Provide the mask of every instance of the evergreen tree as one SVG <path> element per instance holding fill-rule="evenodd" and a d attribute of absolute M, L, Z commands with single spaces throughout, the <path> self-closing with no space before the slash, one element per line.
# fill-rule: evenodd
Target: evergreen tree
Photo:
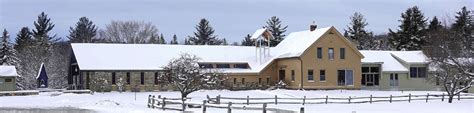
<path fill-rule="evenodd" d="M 185 38 L 184 43 L 184 45 L 191 45 L 191 42 L 187 39 L 189 38 Z"/>
<path fill-rule="evenodd" d="M 31 34 L 31 33 L 28 27 L 24 27 L 18 32 L 17 37 L 15 40 L 15 42 L 14 49 L 19 52 L 20 52 L 26 48 L 32 45 L 34 41 L 33 40 Z"/>
<path fill-rule="evenodd" d="M 228 45 L 228 43 L 226 39 L 224 38 L 223 37 L 222 44 L 223 45 Z"/>
<path fill-rule="evenodd" d="M 50 36 L 49 33 L 54 27 L 55 26 L 44 12 L 43 12 L 38 16 L 37 21 L 34 22 L 34 25 L 36 29 L 33 29 L 32 35 L 33 35 L 35 42 L 37 45 L 45 47 L 49 47 L 52 43 L 56 42 L 58 39 L 55 38 L 55 36 Z"/>
<path fill-rule="evenodd" d="M 95 37 L 97 33 L 97 29 L 96 25 L 94 25 L 92 21 L 85 17 L 81 17 L 77 23 L 76 22 L 75 28 L 71 27 L 70 28 L 70 34 L 68 37 L 71 43 L 92 43 L 97 41 L 97 40 L 93 38 Z"/>
<path fill-rule="evenodd" d="M 430 42 L 435 41 L 431 39 L 433 39 L 433 35 L 438 33 L 439 31 L 444 29 L 444 27 L 435 15 L 431 21 L 430 21 L 428 26 L 427 33 L 426 45 L 431 45 L 432 43 Z"/>
<path fill-rule="evenodd" d="M 390 29 L 389 30 L 389 37 L 390 35 L 389 41 L 392 47 L 393 48 L 397 50 L 420 50 L 423 45 L 425 45 L 426 39 L 426 20 L 422 13 L 417 6 L 415 6 L 408 9 L 403 13 L 401 15 L 402 19 L 400 20 L 401 24 L 400 26 L 399 24 L 399 28 L 400 29 L 395 32 Z"/>
<path fill-rule="evenodd" d="M 174 34 L 172 40 L 171 39 L 170 44 L 178 44 L 177 38 L 176 34 Z"/>
<path fill-rule="evenodd" d="M 251 37 L 250 33 L 249 35 L 248 33 L 244 38 L 244 40 L 242 40 L 241 45 L 244 46 L 255 46 L 255 42 L 250 39 Z"/>
<path fill-rule="evenodd" d="M 153 33 L 147 42 L 151 44 L 158 44 L 159 40 L 158 41 L 159 36 L 158 35 L 158 39 Z"/>
<path fill-rule="evenodd" d="M 275 16 L 274 16 L 269 19 L 268 19 L 266 23 L 267 25 L 263 27 L 265 27 L 272 33 L 273 39 L 271 41 L 270 46 L 273 47 L 277 45 L 283 40 L 286 35 L 284 34 L 286 31 L 287 26 L 282 27 L 281 22 L 279 18 Z"/>
<path fill-rule="evenodd" d="M 5 28 L 2 34 L 0 45 L 0 65 L 13 65 L 13 66 L 17 64 L 18 60 L 16 55 L 16 51 L 13 49 L 12 45 L 9 41 L 9 34 L 7 30 Z"/>
<path fill-rule="evenodd" d="M 349 26 L 347 26 L 347 29 L 344 29 L 344 36 L 353 42 L 355 42 L 357 46 L 358 49 L 363 50 L 368 50 L 375 49 L 377 44 L 375 44 L 375 40 L 372 32 L 365 30 L 365 28 L 368 24 L 362 14 L 358 12 L 355 12 L 350 18 L 351 22 Z"/>
<path fill-rule="evenodd" d="M 220 45 L 221 43 L 221 42 L 214 33 L 214 28 L 209 25 L 209 21 L 204 18 L 202 19 L 201 19 L 199 23 L 195 26 L 196 32 L 194 32 L 194 36 L 188 36 L 191 43 L 189 44 L 200 45 Z"/>
<path fill-rule="evenodd" d="M 463 7 L 462 7 L 461 11 L 457 12 L 455 17 L 456 19 L 454 24 L 453 22 L 452 28 L 456 33 L 456 34 L 460 35 L 462 43 L 466 43 L 465 44 L 468 49 L 470 47 L 471 49 L 469 50 L 473 50 L 474 46 L 474 37 L 473 39 L 474 33 L 474 15 L 471 14 L 471 11 L 467 10 L 466 6 L 465 6 Z"/>
<path fill-rule="evenodd" d="M 166 42 L 164 38 L 163 34 L 161 34 L 158 42 L 160 43 L 158 44 L 166 44 Z"/>

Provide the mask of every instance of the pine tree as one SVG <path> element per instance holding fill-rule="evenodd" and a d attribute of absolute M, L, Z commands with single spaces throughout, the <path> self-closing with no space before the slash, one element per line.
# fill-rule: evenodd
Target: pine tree
<path fill-rule="evenodd" d="M 471 14 L 471 11 L 467 10 L 466 6 L 462 7 L 461 11 L 457 12 L 455 17 L 456 19 L 454 24 L 453 22 L 452 28 L 462 39 L 458 41 L 463 41 L 461 42 L 466 44 L 464 44 L 468 49 L 470 47 L 472 51 L 474 47 L 474 37 L 473 39 L 474 33 L 474 15 Z"/>
<path fill-rule="evenodd" d="M 159 35 L 158 38 L 153 34 L 152 34 L 148 41 L 147 42 L 147 43 L 152 44 L 158 44 L 159 40 L 158 41 Z"/>
<path fill-rule="evenodd" d="M 188 36 L 191 43 L 189 44 L 200 45 L 220 45 L 221 43 L 221 42 L 214 33 L 214 28 L 209 25 L 209 21 L 204 18 L 202 19 L 201 19 L 199 23 L 195 26 L 196 32 L 194 32 L 194 36 Z"/>
<path fill-rule="evenodd" d="M 395 32 L 390 29 L 389 30 L 389 37 L 390 35 L 389 41 L 392 47 L 393 48 L 397 50 L 420 50 L 423 45 L 424 47 L 426 40 L 426 20 L 422 13 L 417 6 L 415 6 L 408 9 L 403 13 L 401 15 L 402 19 L 400 20 L 401 24 L 400 26 L 399 24 L 399 28 L 400 29 Z"/>
<path fill-rule="evenodd" d="M 187 39 L 189 38 L 185 38 L 184 43 L 184 45 L 191 45 L 191 42 Z"/>
<path fill-rule="evenodd" d="M 58 40 L 58 39 L 55 38 L 55 36 L 50 36 L 49 33 L 54 27 L 55 26 L 44 12 L 43 12 L 38 16 L 37 21 L 34 22 L 34 25 L 36 29 L 33 29 L 32 35 L 33 35 L 36 45 L 37 44 L 41 46 L 47 47 Z"/>
<path fill-rule="evenodd" d="M 430 21 L 428 26 L 427 33 L 426 45 L 431 45 L 432 43 L 430 42 L 435 41 L 431 39 L 433 39 L 433 35 L 437 34 L 439 31 L 444 29 L 444 27 L 435 15 L 431 21 Z"/>
<path fill-rule="evenodd" d="M 75 28 L 71 27 L 70 28 L 70 34 L 68 37 L 71 43 L 92 43 L 97 41 L 97 40 L 93 38 L 96 36 L 98 28 L 94 25 L 92 21 L 85 17 L 81 17 L 77 23 L 76 22 Z"/>
<path fill-rule="evenodd" d="M 365 28 L 368 24 L 362 14 L 358 12 L 356 12 L 350 18 L 351 22 L 349 26 L 347 26 L 347 29 L 344 29 L 344 36 L 353 42 L 355 42 L 357 46 L 358 49 L 363 50 L 368 50 L 375 49 L 376 47 L 375 40 L 372 32 L 365 30 Z"/>
<path fill-rule="evenodd" d="M 2 34 L 0 45 L 0 65 L 16 65 L 18 61 L 16 54 L 16 52 L 13 48 L 11 43 L 9 41 L 9 34 L 7 30 L 5 28 Z"/>
<path fill-rule="evenodd" d="M 17 37 L 15 40 L 15 42 L 14 49 L 19 52 L 20 52 L 26 48 L 32 45 L 34 41 L 33 40 L 31 34 L 31 33 L 28 27 L 24 27 L 18 32 Z"/>
<path fill-rule="evenodd" d="M 160 43 L 158 44 L 166 44 L 166 42 L 164 38 L 163 34 L 161 34 L 158 42 Z"/>
<path fill-rule="evenodd" d="M 283 40 L 286 35 L 284 34 L 286 31 L 287 26 L 282 27 L 281 22 L 279 18 L 275 16 L 274 16 L 269 19 L 268 19 L 266 23 L 267 25 L 263 27 L 265 27 L 272 33 L 273 39 L 271 41 L 270 46 L 273 47 L 277 45 Z"/>
<path fill-rule="evenodd" d="M 241 45 L 244 46 L 255 46 L 255 42 L 250 39 L 251 37 L 250 33 L 249 35 L 248 33 L 244 38 L 244 40 L 242 40 Z"/>
<path fill-rule="evenodd" d="M 174 34 L 172 40 L 171 39 L 170 44 L 178 44 L 177 38 L 176 34 Z"/>

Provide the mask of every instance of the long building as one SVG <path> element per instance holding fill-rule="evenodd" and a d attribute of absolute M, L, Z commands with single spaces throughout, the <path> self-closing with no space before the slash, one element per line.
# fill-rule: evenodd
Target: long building
<path fill-rule="evenodd" d="M 94 80 L 102 78 L 107 80 L 111 91 L 117 89 L 116 85 L 119 80 L 124 80 L 127 90 L 131 90 L 134 86 L 142 90 L 165 90 L 168 89 L 155 78 L 163 72 L 162 68 L 173 58 L 177 57 L 182 53 L 187 53 L 195 55 L 201 58 L 199 64 L 204 68 L 215 68 L 225 75 L 226 85 L 234 89 L 272 87 L 279 81 L 283 81 L 292 89 L 363 89 L 386 90 L 440 90 L 440 86 L 432 80 L 428 73 L 427 58 L 421 51 L 381 51 L 359 50 L 339 32 L 334 27 L 318 28 L 311 26 L 309 30 L 290 33 L 287 37 L 275 47 L 269 47 L 259 42 L 256 46 L 230 46 L 208 45 L 176 45 L 154 44 L 108 44 L 86 43 L 72 43 L 69 80 L 70 88 L 77 89 L 92 89 Z M 269 39 L 267 29 L 259 29 L 252 35 L 252 39 L 259 40 Z"/>

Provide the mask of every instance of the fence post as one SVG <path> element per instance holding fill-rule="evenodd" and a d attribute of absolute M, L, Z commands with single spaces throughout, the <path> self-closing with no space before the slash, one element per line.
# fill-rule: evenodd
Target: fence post
<path fill-rule="evenodd" d="M 267 103 L 264 103 L 263 106 L 263 113 L 267 113 L 266 112 Z"/>
<path fill-rule="evenodd" d="M 161 98 L 161 94 L 160 96 L 159 94 L 157 99 L 160 99 Z M 160 105 L 160 101 L 157 101 L 157 105 Z"/>
<path fill-rule="evenodd" d="M 303 99 L 303 104 L 302 105 L 306 104 L 305 103 L 306 97 L 305 95 Z"/>
<path fill-rule="evenodd" d="M 458 95 L 458 102 L 460 99 L 460 92 Z"/>
<path fill-rule="evenodd" d="M 444 101 L 444 93 L 442 93 L 442 101 Z"/>
<path fill-rule="evenodd" d="M 370 95 L 370 101 L 368 102 L 372 103 L 372 95 Z"/>
<path fill-rule="evenodd" d="M 152 107 L 150 106 L 151 100 L 151 95 L 149 95 L 148 98 L 148 104 L 147 102 L 148 108 Z"/>
<path fill-rule="evenodd" d="M 275 105 L 279 104 L 276 102 L 278 102 L 277 99 L 277 95 L 275 95 Z"/>
<path fill-rule="evenodd" d="M 151 106 L 154 110 L 155 106 L 155 95 L 153 95 L 151 99 Z"/>
<path fill-rule="evenodd" d="M 229 102 L 228 104 L 228 108 L 227 113 L 231 113 L 231 108 L 232 102 Z"/>
<path fill-rule="evenodd" d="M 212 100 L 209 96 L 210 95 L 206 95 L 206 97 L 209 103 L 209 101 L 213 101 Z"/>
<path fill-rule="evenodd" d="M 217 102 L 215 103 L 220 104 L 220 97 L 222 96 L 218 95 L 216 98 L 216 100 Z"/>
<path fill-rule="evenodd" d="M 304 113 L 304 107 L 301 107 L 300 109 L 300 113 Z"/>
<path fill-rule="evenodd" d="M 390 103 L 392 103 L 392 95 L 390 95 Z"/>
<path fill-rule="evenodd" d="M 426 104 L 428 102 L 429 94 L 428 92 L 426 98 Z"/>
<path fill-rule="evenodd" d="M 328 102 L 328 96 L 326 96 L 325 103 L 326 105 Z"/>
<path fill-rule="evenodd" d="M 249 105 L 249 96 L 247 96 L 247 105 Z"/>
<path fill-rule="evenodd" d="M 206 111 L 206 100 L 203 100 L 202 108 L 204 108 L 202 110 L 204 111 L 201 113 L 206 113 L 207 109 Z"/>
<path fill-rule="evenodd" d="M 165 103 L 166 97 L 163 97 L 162 99 L 163 101 L 162 102 L 162 106 L 163 112 L 165 109 L 166 101 Z"/>
<path fill-rule="evenodd" d="M 350 105 L 351 101 L 351 96 L 350 95 L 348 100 Z"/>
<path fill-rule="evenodd" d="M 411 94 L 410 92 L 408 101 L 410 104 L 411 100 Z"/>

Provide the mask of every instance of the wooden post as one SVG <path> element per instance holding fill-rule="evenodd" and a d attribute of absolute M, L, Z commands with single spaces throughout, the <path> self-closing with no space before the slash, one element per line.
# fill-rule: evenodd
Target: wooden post
<path fill-rule="evenodd" d="M 247 96 L 247 105 L 249 105 L 249 96 Z"/>
<path fill-rule="evenodd" d="M 220 104 L 220 97 L 222 96 L 218 95 L 216 98 L 216 103 L 219 104 Z"/>
<path fill-rule="evenodd" d="M 444 93 L 442 93 L 442 99 L 440 100 L 444 101 Z"/>
<path fill-rule="evenodd" d="M 277 95 L 275 95 L 275 105 L 278 104 L 277 101 L 278 103 L 277 99 Z"/>
<path fill-rule="evenodd" d="M 301 107 L 300 109 L 300 113 L 304 113 L 304 107 Z"/>
<path fill-rule="evenodd" d="M 263 106 L 263 113 L 267 113 L 266 112 L 267 103 L 264 103 Z"/>
<path fill-rule="evenodd" d="M 165 110 L 166 101 L 165 103 L 166 97 L 163 97 L 162 100 L 163 100 L 162 103 L 162 109 Z"/>
<path fill-rule="evenodd" d="M 458 102 L 460 99 L 460 92 L 458 95 Z"/>
<path fill-rule="evenodd" d="M 392 95 L 390 95 L 390 103 L 392 103 Z"/>
<path fill-rule="evenodd" d="M 370 101 L 368 102 L 372 103 L 372 95 L 370 95 Z"/>
<path fill-rule="evenodd" d="M 351 96 L 349 96 L 348 102 L 350 105 L 351 101 Z"/>
<path fill-rule="evenodd" d="M 229 102 L 228 104 L 228 108 L 227 113 L 231 113 L 231 108 L 232 102 Z"/>
<path fill-rule="evenodd" d="M 303 104 L 302 105 L 306 104 L 305 103 L 306 97 L 305 95 L 303 99 Z"/>
<path fill-rule="evenodd" d="M 429 94 L 428 92 L 426 98 L 426 104 L 428 102 Z"/>
<path fill-rule="evenodd" d="M 408 101 L 410 104 L 411 100 L 411 94 L 410 92 Z"/>
<path fill-rule="evenodd" d="M 160 96 L 159 94 L 157 99 L 160 99 L 161 98 L 161 94 Z M 157 105 L 160 105 L 160 101 L 157 101 Z"/>
<path fill-rule="evenodd" d="M 328 102 L 328 96 L 326 96 L 325 103 L 326 105 Z"/>
<path fill-rule="evenodd" d="M 202 109 L 203 107 L 202 111 L 203 109 L 202 113 L 206 113 L 207 109 L 206 108 L 206 100 L 203 100 Z"/>
<path fill-rule="evenodd" d="M 151 106 L 150 107 L 151 99 L 151 95 L 149 95 L 148 100 L 148 105 L 147 103 L 149 109 Z"/>
<path fill-rule="evenodd" d="M 155 95 L 153 95 L 151 99 L 151 106 L 154 110 L 155 106 Z"/>

